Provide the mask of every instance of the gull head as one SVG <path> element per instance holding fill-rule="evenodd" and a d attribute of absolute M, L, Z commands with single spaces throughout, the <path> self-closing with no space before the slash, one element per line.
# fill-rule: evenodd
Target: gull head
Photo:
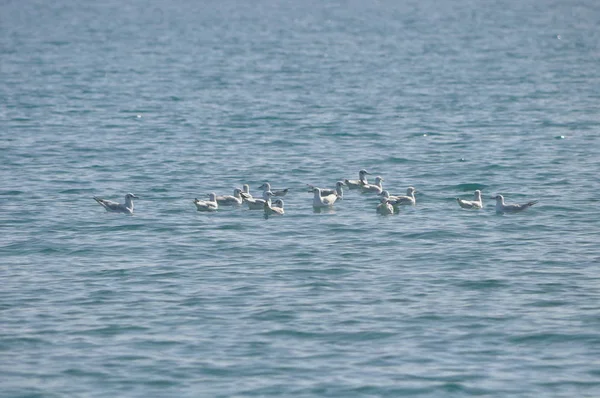
<path fill-rule="evenodd" d="M 276 199 L 273 203 L 274 206 L 283 207 L 283 200 L 281 199 Z"/>
<path fill-rule="evenodd" d="M 125 196 L 126 199 L 131 199 L 136 198 L 136 199 L 140 198 L 138 197 L 132 193 L 127 193 Z"/>
<path fill-rule="evenodd" d="M 264 183 L 260 186 L 259 185 L 258 189 L 263 189 L 269 191 L 270 191 L 271 188 L 270 183 L 266 182 Z"/>
<path fill-rule="evenodd" d="M 380 176 L 377 176 L 375 179 L 375 183 L 377 184 L 384 181 L 384 178 Z"/>
<path fill-rule="evenodd" d="M 413 186 L 407 188 L 407 195 L 410 196 L 416 192 L 416 190 Z"/>
<path fill-rule="evenodd" d="M 216 201 L 216 193 L 210 193 L 209 196 L 211 202 L 212 200 L 212 202 Z"/>
<path fill-rule="evenodd" d="M 364 169 L 361 169 L 359 172 L 359 176 L 362 176 L 372 174 L 370 173 Z"/>
<path fill-rule="evenodd" d="M 388 191 L 387 190 L 384 190 L 378 195 L 383 197 L 382 199 L 382 203 L 384 198 L 385 199 L 389 198 L 390 195 Z"/>
<path fill-rule="evenodd" d="M 491 197 L 491 199 L 495 199 L 498 202 L 503 203 L 504 201 L 504 197 L 502 195 L 498 194 L 498 195 Z"/>
<path fill-rule="evenodd" d="M 475 190 L 474 193 L 476 199 L 479 200 L 481 199 L 481 191 L 479 190 Z"/>
<path fill-rule="evenodd" d="M 336 187 L 340 187 L 345 186 L 347 185 L 342 181 L 337 181 L 336 183 Z"/>

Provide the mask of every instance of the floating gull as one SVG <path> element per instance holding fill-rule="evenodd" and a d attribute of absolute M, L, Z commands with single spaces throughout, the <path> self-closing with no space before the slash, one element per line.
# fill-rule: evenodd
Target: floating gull
<path fill-rule="evenodd" d="M 456 198 L 458 203 L 462 208 L 469 209 L 480 209 L 483 207 L 482 202 L 481 191 L 479 190 L 475 190 L 474 195 L 474 200 L 463 200 L 459 198 Z"/>
<path fill-rule="evenodd" d="M 416 191 L 414 187 L 407 187 L 407 196 L 389 196 L 389 193 L 387 194 L 389 198 L 388 201 L 396 208 L 401 205 L 415 205 L 416 201 L 414 194 Z M 384 191 L 380 194 L 385 197 L 386 197 L 384 193 L 388 191 Z"/>
<path fill-rule="evenodd" d="M 264 209 L 264 204 L 268 202 L 270 207 L 271 197 L 275 195 L 270 191 L 264 191 L 262 199 L 245 196 L 247 195 L 241 192 L 241 195 L 248 206 L 249 210 L 260 210 Z"/>
<path fill-rule="evenodd" d="M 361 187 L 362 192 L 371 192 L 379 194 L 384 190 L 381 183 L 385 180 L 382 177 L 378 176 L 375 179 L 375 183 L 373 184 L 366 184 Z"/>
<path fill-rule="evenodd" d="M 538 202 L 537 200 L 531 201 L 524 204 L 513 204 L 505 205 L 504 198 L 501 194 L 496 196 L 492 197 L 492 199 L 496 199 L 496 203 L 495 208 L 496 208 L 496 212 L 500 213 L 509 212 L 518 212 L 526 209 L 527 208 L 532 206 Z"/>
<path fill-rule="evenodd" d="M 282 189 L 278 190 L 272 190 L 271 187 L 270 183 L 266 182 L 265 182 L 257 189 L 263 189 L 263 192 L 270 191 L 273 193 L 273 196 L 277 196 L 282 197 L 286 195 L 289 190 L 289 188 Z"/>
<path fill-rule="evenodd" d="M 208 195 L 211 198 L 207 201 L 199 200 L 197 197 L 193 202 L 196 206 L 198 211 L 202 211 L 209 212 L 216 211 L 218 208 L 218 203 L 216 199 L 216 193 L 212 193 Z"/>
<path fill-rule="evenodd" d="M 242 188 L 242 192 L 246 198 L 252 198 L 252 195 L 250 193 L 250 189 L 248 184 L 244 184 Z"/>
<path fill-rule="evenodd" d="M 278 199 L 274 201 L 272 205 L 269 205 L 269 202 L 265 202 L 263 206 L 265 215 L 266 218 L 270 215 L 282 215 L 284 214 L 283 201 L 284 200 Z"/>
<path fill-rule="evenodd" d="M 382 198 L 381 199 L 381 203 L 377 206 L 376 211 L 379 214 L 386 215 L 393 214 L 394 212 L 394 208 L 390 203 L 389 199 L 388 199 L 384 197 Z"/>
<path fill-rule="evenodd" d="M 338 198 L 337 194 L 332 194 L 324 196 L 321 195 L 321 191 L 320 188 L 314 188 L 313 191 L 314 195 L 313 200 L 313 207 L 316 208 L 331 207 L 335 202 Z"/>
<path fill-rule="evenodd" d="M 217 195 L 216 200 L 219 205 L 228 206 L 238 206 L 242 204 L 243 203 L 243 199 L 241 195 L 242 191 L 241 189 L 237 188 L 233 190 L 233 195 L 228 195 L 218 196 Z"/>
<path fill-rule="evenodd" d="M 320 188 L 322 196 L 326 196 L 330 195 L 335 194 L 339 197 L 337 198 L 341 200 L 343 199 L 343 188 L 346 184 L 342 181 L 337 181 L 336 184 L 336 188 L 332 189 L 326 189 Z M 309 188 L 309 192 L 314 192 L 314 189 L 318 187 L 315 186 L 310 184 L 307 184 Z"/>
<path fill-rule="evenodd" d="M 106 209 L 106 211 L 113 212 L 125 213 L 131 215 L 133 214 L 134 209 L 133 198 L 138 198 L 137 196 L 131 193 L 125 194 L 125 204 L 121 204 L 116 202 L 111 201 L 102 199 L 97 197 L 93 197 L 98 203 Z"/>
<path fill-rule="evenodd" d="M 371 174 L 362 168 L 359 172 L 359 179 L 357 180 L 350 180 L 348 179 L 344 180 L 345 183 L 349 190 L 350 189 L 358 189 L 362 187 L 364 185 L 368 185 L 367 178 L 366 180 L 366 175 Z"/>

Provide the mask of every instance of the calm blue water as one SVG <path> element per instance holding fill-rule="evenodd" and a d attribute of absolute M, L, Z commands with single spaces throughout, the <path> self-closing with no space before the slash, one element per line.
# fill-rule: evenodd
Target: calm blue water
<path fill-rule="evenodd" d="M 600 133 L 600 8 L 596 1 L 315 1 L 74 1 L 8 0 L 0 3 L 0 389 L 1 397 L 600 397 Z M 385 178 L 384 187 L 401 194 L 410 184 L 418 188 L 417 205 L 389 218 L 376 215 L 377 198 L 351 191 L 331 211 L 313 212 L 305 183 L 331 187 L 339 178 L 355 178 L 361 167 Z M 265 220 L 260 212 L 229 208 L 213 214 L 198 213 L 191 201 L 213 191 L 224 195 L 245 182 L 255 189 L 265 181 L 292 189 L 285 199 L 286 216 Z M 134 217 L 107 213 L 91 199 L 95 195 L 122 202 L 126 192 L 139 194 Z M 521 214 L 497 215 L 489 197 L 501 192 L 510 203 L 539 200 L 539 204 Z M 483 211 L 460 210 L 454 198 L 470 197 L 476 188 L 484 191 Z"/>

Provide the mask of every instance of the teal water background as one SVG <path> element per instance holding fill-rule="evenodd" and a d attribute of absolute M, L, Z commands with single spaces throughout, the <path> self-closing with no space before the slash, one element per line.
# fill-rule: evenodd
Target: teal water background
<path fill-rule="evenodd" d="M 600 7 L 595 1 L 283 1 L 6 1 L 0 3 L 0 392 L 1 397 L 596 397 L 600 396 L 600 133 Z M 397 194 L 415 185 L 418 205 L 388 218 L 375 214 L 376 198 L 351 191 L 332 210 L 314 213 L 305 183 L 331 187 L 339 178 L 355 178 L 361 167 L 385 178 L 384 187 Z M 263 182 L 292 189 L 285 199 L 286 216 L 265 220 L 260 212 L 229 208 L 210 215 L 197 212 L 191 201 L 212 191 L 223 194 L 246 182 L 254 193 Z M 126 192 L 139 194 L 134 217 L 107 213 L 91 199 L 93 195 L 121 201 Z M 496 215 L 490 197 L 499 192 L 511 203 L 539 200 L 537 205 L 518 215 Z M 458 208 L 455 197 L 470 197 L 475 189 L 483 190 L 484 210 L 468 211 Z"/>

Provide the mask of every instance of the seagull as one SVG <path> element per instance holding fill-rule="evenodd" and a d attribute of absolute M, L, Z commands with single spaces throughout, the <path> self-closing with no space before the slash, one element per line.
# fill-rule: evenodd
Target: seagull
<path fill-rule="evenodd" d="M 482 202 L 481 191 L 479 190 L 475 190 L 474 195 L 474 200 L 463 200 L 459 198 L 456 198 L 458 203 L 460 207 L 467 209 L 481 209 L 483 206 Z"/>
<path fill-rule="evenodd" d="M 270 184 L 271 183 L 266 182 L 261 185 L 258 189 L 263 189 L 263 192 L 270 191 L 273 193 L 273 196 L 277 196 L 281 197 L 285 196 L 288 192 L 290 188 L 287 188 L 279 190 L 272 190 Z"/>
<path fill-rule="evenodd" d="M 250 193 L 250 189 L 248 184 L 244 184 L 242 187 L 242 193 L 248 198 L 252 198 L 252 195 Z"/>
<path fill-rule="evenodd" d="M 321 189 L 321 195 L 323 196 L 327 196 L 332 194 L 336 194 L 338 197 L 338 199 L 342 200 L 343 198 L 343 189 L 342 187 L 346 185 L 343 181 L 337 181 L 336 184 L 336 188 L 332 189 Z M 307 184 L 309 187 L 309 192 L 314 192 L 314 188 L 316 188 L 317 187 L 313 185 Z"/>
<path fill-rule="evenodd" d="M 388 199 L 384 197 L 382 198 L 381 199 L 381 203 L 377 206 L 376 211 L 379 214 L 386 215 L 393 214 L 394 212 L 394 208 L 390 203 L 389 199 Z"/>
<path fill-rule="evenodd" d="M 373 192 L 379 194 L 383 191 L 383 188 L 381 182 L 385 181 L 382 177 L 378 176 L 375 179 L 375 183 L 373 184 L 363 184 L 361 188 L 362 192 Z"/>
<path fill-rule="evenodd" d="M 116 202 L 111 201 L 102 199 L 97 197 L 93 197 L 94 201 L 95 200 L 108 211 L 111 212 L 125 213 L 131 215 L 133 214 L 134 209 L 133 198 L 138 199 L 138 197 L 131 193 L 125 194 L 125 204 L 121 204 Z"/>
<path fill-rule="evenodd" d="M 319 188 L 314 188 L 313 191 L 314 195 L 313 200 L 313 207 L 316 208 L 329 207 L 333 206 L 333 205 L 338 198 L 337 194 L 332 194 L 324 196 L 321 195 L 321 189 Z"/>
<path fill-rule="evenodd" d="M 345 182 L 346 186 L 348 186 L 348 189 L 356 189 L 360 188 L 364 185 L 368 184 L 366 177 L 366 175 L 371 174 L 362 168 L 359 172 L 359 180 L 351 180 L 347 179 L 343 181 Z"/>
<path fill-rule="evenodd" d="M 249 210 L 260 210 L 264 209 L 264 204 L 268 202 L 270 206 L 271 198 L 274 194 L 270 191 L 263 191 L 263 199 L 254 198 L 243 193 L 240 194 L 244 200 L 248 205 Z"/>
<path fill-rule="evenodd" d="M 197 197 L 193 202 L 196 206 L 198 211 L 211 212 L 216 211 L 218 208 L 218 203 L 216 199 L 216 193 L 213 193 L 209 194 L 210 199 L 207 201 L 199 200 Z"/>
<path fill-rule="evenodd" d="M 284 214 L 283 201 L 284 200 L 278 199 L 274 201 L 272 206 L 269 205 L 269 202 L 265 202 L 263 206 L 265 215 L 266 218 L 270 215 L 282 215 Z"/>
<path fill-rule="evenodd" d="M 505 205 L 504 198 L 501 194 L 496 196 L 492 197 L 492 199 L 496 199 L 496 203 L 495 208 L 496 208 L 496 212 L 500 213 L 509 212 L 518 212 L 526 209 L 527 208 L 532 206 L 538 202 L 537 200 L 531 201 L 524 204 L 513 204 Z"/>
<path fill-rule="evenodd" d="M 242 204 L 243 203 L 243 199 L 241 195 L 242 191 L 241 189 L 237 188 L 233 190 L 233 195 L 228 195 L 218 196 L 217 195 L 216 200 L 219 205 L 232 206 L 238 206 Z"/>
<path fill-rule="evenodd" d="M 407 195 L 405 196 L 400 196 L 390 197 L 389 202 L 397 209 L 398 206 L 403 205 L 414 205 L 416 204 L 416 200 L 414 194 L 417 190 L 413 187 L 408 187 L 407 190 Z"/>

